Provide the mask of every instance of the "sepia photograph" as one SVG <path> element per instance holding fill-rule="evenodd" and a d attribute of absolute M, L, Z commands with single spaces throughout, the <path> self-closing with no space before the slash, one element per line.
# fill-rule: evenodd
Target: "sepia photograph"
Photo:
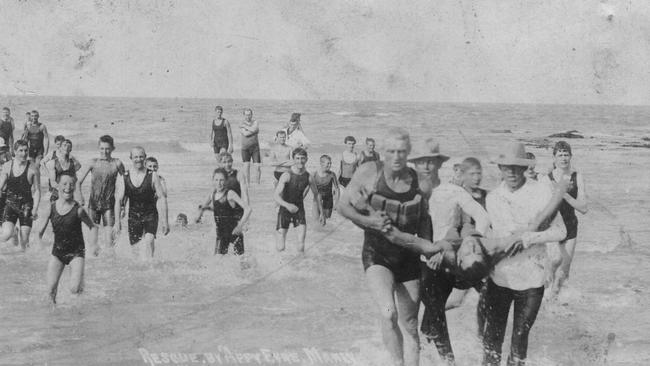
<path fill-rule="evenodd" d="M 650 2 L 635 0 L 558 1 L 390 0 L 2 0 L 0 10 L 0 365 L 85 366 L 133 365 L 460 366 L 641 366 L 650 364 L 650 242 L 650 146 Z"/>

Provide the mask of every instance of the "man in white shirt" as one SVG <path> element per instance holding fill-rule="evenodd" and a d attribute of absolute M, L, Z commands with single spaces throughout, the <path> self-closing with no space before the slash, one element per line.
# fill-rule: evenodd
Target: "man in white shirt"
<path fill-rule="evenodd" d="M 484 356 L 483 365 L 500 365 L 502 345 L 505 333 L 510 306 L 514 301 L 514 316 L 510 355 L 508 359 L 508 365 L 523 365 L 527 355 L 528 335 L 537 315 L 544 293 L 544 264 L 546 256 L 545 244 L 562 240 L 567 233 L 560 215 L 556 215 L 546 230 L 538 232 L 528 232 L 528 226 L 545 208 L 553 195 L 549 187 L 525 178 L 524 171 L 536 161 L 527 158 L 523 144 L 517 143 L 509 146 L 495 161 L 498 165 L 503 177 L 501 184 L 487 195 L 486 206 L 492 226 L 491 236 L 498 238 L 524 231 L 522 235 L 523 251 L 496 263 L 488 281 L 485 298 L 487 309 L 485 331 L 483 338 Z"/>
<path fill-rule="evenodd" d="M 290 119 L 288 126 L 284 129 L 286 133 L 286 144 L 294 149 L 299 147 L 305 150 L 310 142 L 305 135 L 302 128 L 300 121 L 301 113 L 293 113 Z"/>

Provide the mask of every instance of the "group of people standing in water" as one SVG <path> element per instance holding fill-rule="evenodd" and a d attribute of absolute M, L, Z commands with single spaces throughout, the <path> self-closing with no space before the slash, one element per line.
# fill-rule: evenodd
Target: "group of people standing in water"
<path fill-rule="evenodd" d="M 571 166 L 572 152 L 570 144 L 559 140 L 553 150 L 554 169 L 546 175 L 536 176 L 534 156 L 518 143 L 505 146 L 493 163 L 497 164 L 503 180 L 489 192 L 481 186 L 483 167 L 478 158 L 468 157 L 455 167 L 451 182 L 441 182 L 438 171 L 448 159 L 434 139 L 428 139 L 413 146 L 408 132 L 401 128 L 390 128 L 383 137 L 381 157 L 375 149 L 375 139 L 366 138 L 364 151 L 356 153 L 354 136 L 344 137 L 338 175 L 332 170 L 333 160 L 329 154 L 320 155 L 318 171 L 307 172 L 309 142 L 301 126 L 299 113 L 292 113 L 288 124 L 275 133 L 275 142 L 268 153 L 273 169 L 273 198 L 276 204 L 276 250 L 284 251 L 288 229 L 292 224 L 299 234 L 298 252 L 304 251 L 307 219 L 303 200 L 312 191 L 314 219 L 324 226 L 334 210 L 363 230 L 364 239 L 361 257 L 368 285 L 379 310 L 384 343 L 395 365 L 418 365 L 420 347 L 418 326 L 427 340 L 434 343 L 442 359 L 450 365 L 455 362 L 444 311 L 460 303 L 465 293 L 473 288 L 480 293 L 477 308 L 477 333 L 483 344 L 485 365 L 499 365 L 510 306 L 514 303 L 513 329 L 508 364 L 523 364 L 527 355 L 528 335 L 534 323 L 547 285 L 555 296 L 568 276 L 576 244 L 578 220 L 575 211 L 587 213 L 584 178 Z M 99 156 L 84 165 L 71 156 L 72 141 L 57 135 L 53 152 L 49 153 L 49 137 L 35 110 L 29 114 L 23 138 L 13 142 L 14 122 L 7 107 L 0 118 L 0 158 L 3 164 L 0 176 L 1 242 L 17 237 L 19 246 L 25 249 L 41 198 L 40 167 L 45 166 L 50 186 L 50 204 L 38 234 L 41 238 L 50 221 L 55 236 L 47 275 L 50 298 L 55 302 L 60 275 L 66 265 L 72 266 L 72 293 L 82 292 L 86 248 L 81 230 L 82 222 L 91 229 L 89 251 L 97 255 L 99 224 L 104 225 L 104 241 L 112 248 L 121 229 L 121 219 L 128 202 L 128 239 L 140 258 L 152 258 L 159 221 L 163 235 L 169 232 L 166 182 L 157 172 L 159 163 L 139 146 L 130 151 L 131 168 L 127 170 L 119 159 L 111 157 L 115 147 L 112 136 L 100 136 L 98 143 Z M 233 170 L 233 125 L 223 117 L 223 107 L 215 107 L 210 140 L 218 164 L 212 173 L 213 188 L 198 210 L 196 223 L 207 209 L 213 212 L 216 229 L 215 254 L 227 254 L 231 246 L 237 255 L 244 254 L 244 233 L 252 212 L 249 196 L 250 185 L 261 181 L 262 152 L 259 141 L 259 124 L 247 108 L 239 125 L 243 171 Z M 90 173 L 90 198 L 86 206 L 80 187 Z M 425 308 L 421 323 L 417 317 L 421 301 Z"/>

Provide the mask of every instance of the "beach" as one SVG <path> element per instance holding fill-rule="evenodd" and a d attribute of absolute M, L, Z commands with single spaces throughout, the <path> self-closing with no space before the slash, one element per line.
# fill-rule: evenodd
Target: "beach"
<path fill-rule="evenodd" d="M 119 238 L 115 255 L 87 256 L 84 294 L 74 298 L 68 291 L 69 269 L 63 273 L 56 307 L 47 302 L 45 272 L 53 238 L 49 228 L 41 245 L 32 234 L 32 244 L 24 254 L 8 244 L 0 244 L 0 319 L 0 364 L 79 365 L 212 364 L 387 365 L 374 304 L 365 282 L 360 258 L 363 232 L 337 214 L 322 228 L 309 216 L 305 256 L 295 254 L 296 234 L 290 229 L 285 254 L 274 250 L 275 207 L 272 198 L 272 166 L 263 165 L 261 185 L 253 185 L 249 191 L 253 213 L 245 236 L 246 268 L 234 256 L 213 257 L 215 234 L 213 221 L 207 212 L 202 223 L 184 229 L 172 224 L 178 212 L 194 219 L 197 205 L 211 192 L 210 175 L 216 164 L 208 139 L 213 106 L 223 105 L 225 117 L 236 127 L 242 119 L 241 109 L 250 107 L 259 123 L 263 154 L 273 142 L 274 132 L 284 126 L 293 111 L 302 113 L 302 125 L 310 141 L 308 171 L 315 171 L 320 154 L 331 154 L 336 172 L 345 135 L 353 135 L 360 142 L 371 136 L 377 139 L 380 154 L 382 132 L 393 125 L 405 127 L 416 142 L 431 136 L 440 141 L 442 152 L 453 157 L 440 171 L 444 181 L 451 177 L 452 165 L 468 156 L 478 157 L 484 165 L 483 187 L 493 189 L 499 180 L 497 166 L 489 163 L 505 142 L 523 141 L 538 158 L 538 171 L 545 172 L 551 167 L 553 133 L 575 129 L 585 138 L 571 139 L 575 167 L 585 176 L 590 212 L 580 217 L 577 251 L 568 285 L 556 303 L 543 305 L 529 338 L 529 365 L 650 365 L 650 266 L 650 246 L 645 236 L 650 230 L 650 124 L 650 107 L 583 105 L 469 104 L 386 102 L 52 97 L 2 97 L 0 101 L 11 109 L 16 122 L 16 139 L 21 135 L 25 111 L 37 109 L 50 134 L 50 144 L 59 133 L 74 141 L 72 154 L 84 164 L 97 154 L 97 138 L 108 133 L 116 139 L 116 156 L 129 166 L 129 149 L 140 144 L 161 163 L 159 173 L 167 180 L 171 234 L 157 237 L 154 262 L 141 264 L 131 259 L 126 229 Z M 475 291 L 460 308 L 448 311 L 449 327 L 458 365 L 476 365 L 483 356 L 475 333 Z M 435 347 L 423 341 L 422 365 L 439 363 Z M 241 169 L 241 156 L 236 148 L 234 168 Z M 311 213 L 312 197 L 307 195 L 306 212 Z M 236 147 L 240 137 L 234 129 Z M 509 348 L 509 333 L 503 348 Z M 86 198 L 89 184 L 83 185 Z"/>

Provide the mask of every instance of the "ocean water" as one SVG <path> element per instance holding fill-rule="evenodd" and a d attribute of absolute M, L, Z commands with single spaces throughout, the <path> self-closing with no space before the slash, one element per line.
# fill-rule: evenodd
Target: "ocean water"
<path fill-rule="evenodd" d="M 546 365 L 591 364 L 641 365 L 650 362 L 650 317 L 647 313 L 650 279 L 646 264 L 650 253 L 646 236 L 650 222 L 649 183 L 650 145 L 650 107 L 557 105 L 457 104 L 386 102 L 98 98 L 64 97 L 1 97 L 0 102 L 11 108 L 20 135 L 26 110 L 37 109 L 51 136 L 62 134 L 74 141 L 73 154 L 83 161 L 95 156 L 98 136 L 110 133 L 116 140 L 115 156 L 128 163 L 128 149 L 139 144 L 158 159 L 169 190 L 170 222 L 179 212 L 194 217 L 197 205 L 210 193 L 210 173 L 215 163 L 209 142 L 211 113 L 215 105 L 223 105 L 224 115 L 234 126 L 241 121 L 243 108 L 252 108 L 261 128 L 260 137 L 264 150 L 273 143 L 274 132 L 287 122 L 292 112 L 301 112 L 304 131 L 311 141 L 309 169 L 315 169 L 318 155 L 331 154 L 336 167 L 345 135 L 354 135 L 360 142 L 371 136 L 379 140 L 386 129 L 397 125 L 407 129 L 415 141 L 434 136 L 452 160 L 444 166 L 441 175 L 449 179 L 452 164 L 468 156 L 478 156 L 484 164 L 484 186 L 491 189 L 498 181 L 497 167 L 489 163 L 505 142 L 525 141 L 538 158 L 538 170 L 546 171 L 551 165 L 550 134 L 575 129 L 586 138 L 571 140 L 575 165 L 585 176 L 591 211 L 580 220 L 578 252 L 570 284 L 560 304 L 543 309 L 532 331 L 529 349 L 530 363 Z M 46 302 L 44 275 L 52 239 L 49 229 L 42 243 L 34 242 L 24 255 L 5 244 L 0 247 L 0 320 L 0 364 L 151 364 L 144 352 L 201 353 L 200 363 L 212 363 L 210 354 L 226 355 L 226 351 L 254 353 L 264 349 L 288 356 L 274 364 L 291 364 L 289 352 L 298 353 L 296 364 L 334 364 L 303 349 L 312 347 L 323 353 L 349 352 L 359 365 L 385 365 L 375 308 L 365 285 L 360 261 L 361 231 L 335 214 L 325 228 L 308 222 L 307 255 L 298 258 L 291 249 L 295 237 L 289 234 L 287 254 L 273 251 L 275 212 L 271 197 L 271 167 L 264 166 L 262 184 L 251 188 L 252 217 L 246 235 L 247 269 L 235 257 L 213 258 L 214 228 L 209 217 L 185 230 L 174 226 L 168 236 L 159 235 L 154 263 L 140 264 L 129 258 L 128 238 L 122 233 L 114 256 L 106 252 L 86 262 L 86 290 L 79 298 L 67 294 L 68 271 L 61 279 L 59 305 L 53 307 Z M 450 313 L 450 330 L 460 365 L 474 365 L 481 358 L 473 328 L 471 297 L 466 305 Z M 438 360 L 431 345 L 423 345 L 423 364 Z M 241 163 L 236 149 L 235 168 Z M 240 141 L 235 130 L 235 146 Z M 228 364 L 247 364 L 230 360 Z"/>

